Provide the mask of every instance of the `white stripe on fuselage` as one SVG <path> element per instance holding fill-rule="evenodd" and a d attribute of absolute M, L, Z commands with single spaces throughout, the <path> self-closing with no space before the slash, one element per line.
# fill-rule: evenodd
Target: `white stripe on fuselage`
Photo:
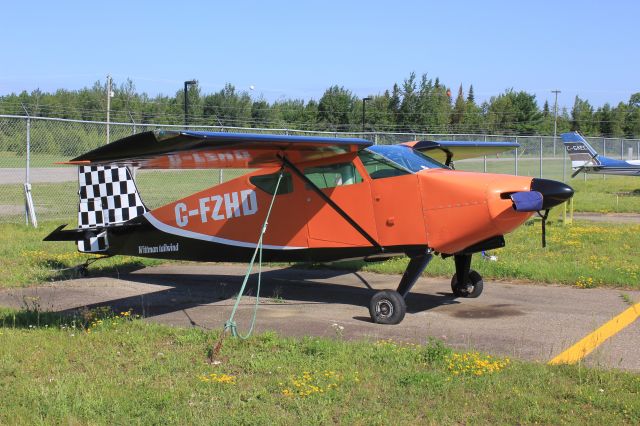
<path fill-rule="evenodd" d="M 596 167 L 590 167 L 588 166 L 584 168 L 584 172 L 592 174 L 598 174 L 621 175 L 634 175 L 632 176 L 640 175 L 640 166 L 636 167 L 628 167 L 630 168 L 622 167 L 604 167 L 600 166 Z M 578 170 L 575 167 L 574 170 Z"/>
<path fill-rule="evenodd" d="M 232 240 L 218 237 L 178 228 L 164 223 L 160 221 L 149 212 L 142 215 L 155 227 L 159 230 L 169 234 L 205 241 L 232 246 L 250 248 L 254 248 L 258 245 L 254 243 Z M 277 250 L 290 250 L 305 249 L 309 247 L 280 246 L 263 244 L 263 248 Z"/>

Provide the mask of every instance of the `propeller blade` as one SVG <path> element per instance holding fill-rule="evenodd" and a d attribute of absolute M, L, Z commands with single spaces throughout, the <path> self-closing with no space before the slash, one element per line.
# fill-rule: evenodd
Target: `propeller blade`
<path fill-rule="evenodd" d="M 571 178 L 575 178 L 580 172 L 582 172 L 585 167 L 586 166 L 582 166 L 578 168 L 571 176 Z"/>
<path fill-rule="evenodd" d="M 596 154 L 592 155 L 590 159 L 577 169 L 571 176 L 571 178 L 574 178 L 581 172 L 589 165 L 594 162 L 594 161 L 598 156 L 597 152 Z"/>

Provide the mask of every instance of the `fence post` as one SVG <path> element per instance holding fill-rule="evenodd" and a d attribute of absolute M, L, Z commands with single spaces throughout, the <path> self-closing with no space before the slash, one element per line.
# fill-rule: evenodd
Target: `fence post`
<path fill-rule="evenodd" d="M 543 169 L 542 165 L 543 161 L 543 139 L 541 136 L 539 140 L 540 141 L 539 160 L 539 177 L 542 178 L 543 173 Z"/>
<path fill-rule="evenodd" d="M 562 166 L 563 174 L 563 182 L 566 182 L 566 166 L 567 158 L 566 159 L 567 154 L 566 149 L 563 145 L 562 153 L 563 151 L 563 157 L 562 155 L 563 161 L 563 168 Z"/>
<path fill-rule="evenodd" d="M 23 104 L 22 107 L 27 117 L 26 122 L 26 154 L 25 177 L 24 189 L 25 201 L 25 225 L 29 226 L 29 220 L 36 229 L 37 227 L 37 220 L 32 197 L 30 179 L 30 138 L 31 118 L 26 108 Z"/>
<path fill-rule="evenodd" d="M 24 109 L 27 114 L 26 125 L 26 156 L 25 179 L 25 191 L 30 185 L 30 132 L 31 122 L 29 114 Z M 28 200 L 25 199 L 25 225 L 29 225 L 29 205 Z"/>
<path fill-rule="evenodd" d="M 132 113 L 131 115 L 131 111 L 128 111 L 132 124 L 133 122 L 132 134 L 136 134 L 136 123 L 134 119 Z"/>
<path fill-rule="evenodd" d="M 515 149 L 514 165 L 515 171 L 515 175 L 518 176 L 518 155 L 519 151 L 517 146 Z M 518 143 L 518 138 L 516 135 L 515 140 L 515 142 Z"/>
<path fill-rule="evenodd" d="M 603 137 L 603 156 L 606 157 L 606 138 Z M 603 180 L 606 180 L 606 175 L 604 172 L 602 175 Z"/>
<path fill-rule="evenodd" d="M 483 157 L 483 163 L 484 173 L 488 172 L 487 171 L 487 157 L 485 154 Z M 487 138 L 485 134 L 484 139 L 485 144 L 487 142 Z"/>

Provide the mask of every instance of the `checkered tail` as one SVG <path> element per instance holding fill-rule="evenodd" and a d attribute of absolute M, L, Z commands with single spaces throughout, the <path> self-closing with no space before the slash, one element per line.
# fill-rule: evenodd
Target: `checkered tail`
<path fill-rule="evenodd" d="M 113 224 L 122 223 L 147 212 L 138 192 L 134 181 L 128 168 L 113 166 L 80 166 L 78 170 L 79 176 L 79 197 L 78 224 L 80 229 L 87 229 L 99 227 L 107 227 Z M 78 241 L 78 250 L 82 252 L 105 252 L 108 248 L 107 232 L 103 232 L 97 236 Z"/>

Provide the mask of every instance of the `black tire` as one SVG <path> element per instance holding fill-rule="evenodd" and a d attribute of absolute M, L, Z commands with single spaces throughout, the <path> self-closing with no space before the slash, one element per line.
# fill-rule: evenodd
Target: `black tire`
<path fill-rule="evenodd" d="M 455 297 L 473 298 L 477 298 L 482 293 L 483 289 L 483 281 L 481 276 L 478 272 L 474 270 L 470 270 L 468 276 L 467 285 L 459 285 L 456 274 L 453 275 L 451 282 L 451 288 L 453 293 Z"/>
<path fill-rule="evenodd" d="M 406 303 L 403 297 L 397 291 L 391 290 L 384 290 L 376 293 L 371 299 L 369 308 L 372 321 L 379 324 L 397 324 L 402 321 L 406 313 Z"/>

